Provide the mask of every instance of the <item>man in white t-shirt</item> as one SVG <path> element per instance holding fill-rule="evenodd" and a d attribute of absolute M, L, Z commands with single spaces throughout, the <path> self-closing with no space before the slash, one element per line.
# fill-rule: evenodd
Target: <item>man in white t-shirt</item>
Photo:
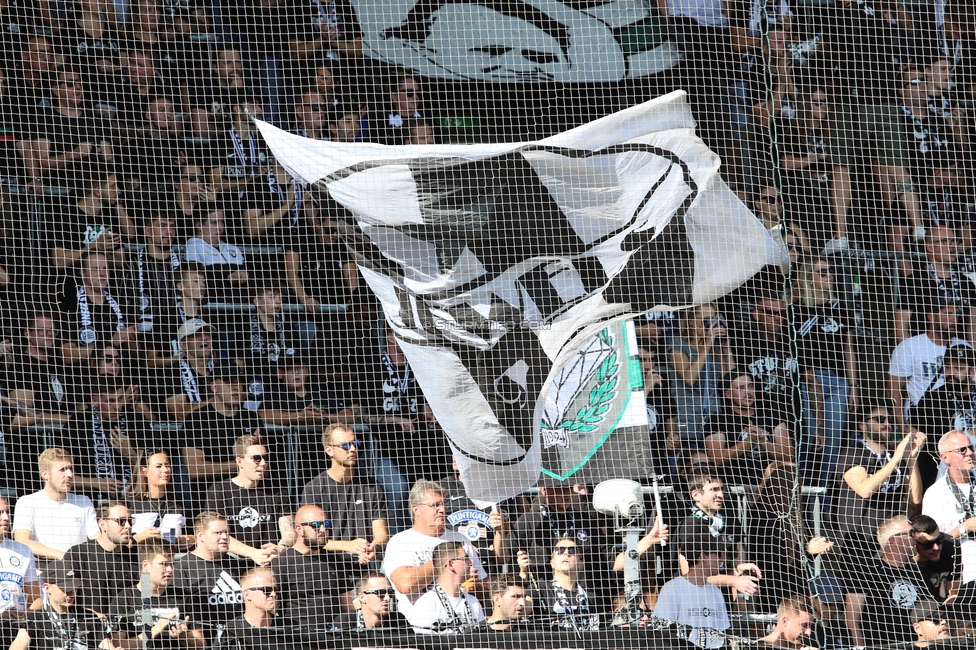
<path fill-rule="evenodd" d="M 413 607 L 409 620 L 418 634 L 440 634 L 461 633 L 485 620 L 483 608 L 477 598 L 461 590 L 461 584 L 471 576 L 472 562 L 461 542 L 443 542 L 434 549 L 432 559 L 433 566 L 440 568 L 440 573 L 431 588 L 417 600 Z"/>
<path fill-rule="evenodd" d="M 938 444 L 939 457 L 948 467 L 947 473 L 926 490 L 922 502 L 922 513 L 931 517 L 935 520 L 941 532 L 961 540 L 960 548 L 963 568 L 962 577 L 963 584 L 976 579 L 976 507 L 976 494 L 973 490 L 974 451 L 973 444 L 964 432 L 953 430 L 943 435 Z"/>
<path fill-rule="evenodd" d="M 49 448 L 40 455 L 38 463 L 40 474 L 46 485 L 42 490 L 20 498 L 17 503 L 13 529 L 13 539 L 28 546 L 43 569 L 43 562 L 47 560 L 60 560 L 71 547 L 97 537 L 100 533 L 93 504 L 86 496 L 70 493 L 74 480 L 73 461 L 69 452 L 59 448 Z"/>
<path fill-rule="evenodd" d="M 432 561 L 434 548 L 443 542 L 461 542 L 472 563 L 470 570 L 472 578 L 483 579 L 487 576 L 474 547 L 458 532 L 446 529 L 446 512 L 442 489 L 438 483 L 422 479 L 416 482 L 411 490 L 409 499 L 413 520 L 413 527 L 393 536 L 388 543 L 382 570 L 396 590 L 398 609 L 410 621 L 413 606 L 439 575 L 440 567 L 436 567 Z"/>
<path fill-rule="evenodd" d="M 6 612 L 13 611 L 24 613 L 34 600 L 40 597 L 40 588 L 33 554 L 29 547 L 8 537 L 11 526 L 9 504 L 5 498 L 0 497 L 0 615 L 7 616 Z"/>
<path fill-rule="evenodd" d="M 901 428 L 905 428 L 908 409 L 916 405 L 926 392 L 940 387 L 945 383 L 942 374 L 942 360 L 947 348 L 962 345 L 972 347 L 966 341 L 953 335 L 957 328 L 956 305 L 944 303 L 930 306 L 925 316 L 927 325 L 926 331 L 899 343 L 891 355 L 887 388 L 888 398 L 903 408 L 895 408 L 895 421 Z"/>
<path fill-rule="evenodd" d="M 708 582 L 708 578 L 719 574 L 724 557 L 723 545 L 710 535 L 700 535 L 689 535 L 679 542 L 679 551 L 688 560 L 689 570 L 686 576 L 679 576 L 663 584 L 653 613 L 655 617 L 675 622 L 692 628 L 686 632 L 688 641 L 702 648 L 720 648 L 725 642 L 724 631 L 730 627 L 730 619 L 722 590 Z"/>

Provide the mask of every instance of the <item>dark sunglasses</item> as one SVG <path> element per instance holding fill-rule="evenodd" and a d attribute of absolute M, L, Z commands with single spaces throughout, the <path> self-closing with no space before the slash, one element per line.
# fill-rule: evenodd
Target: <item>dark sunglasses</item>
<path fill-rule="evenodd" d="M 413 98 L 414 97 L 418 94 L 417 91 L 410 89 L 406 90 L 400 90 L 399 92 L 409 98 Z"/>
<path fill-rule="evenodd" d="M 316 530 L 323 528 L 327 530 L 331 530 L 332 525 L 330 520 L 326 520 L 322 521 L 317 521 L 305 522 L 298 524 L 301 526 L 306 526 Z"/>
<path fill-rule="evenodd" d="M 942 546 L 944 543 L 944 535 L 940 534 L 937 538 L 924 542 L 916 540 L 916 544 L 922 548 L 926 550 L 932 549 L 936 545 Z"/>
<path fill-rule="evenodd" d="M 832 273 L 831 269 L 827 268 L 819 268 L 815 270 L 815 273 L 820 276 L 824 276 L 831 275 Z"/>
<path fill-rule="evenodd" d="M 114 522 L 123 527 L 127 525 L 131 526 L 134 525 L 134 518 L 131 517 L 127 518 L 105 518 L 104 521 L 110 521 Z"/>
<path fill-rule="evenodd" d="M 374 590 L 368 590 L 360 592 L 363 595 L 374 595 L 380 598 L 388 597 L 392 597 L 395 593 L 393 589 L 378 589 Z"/>
<path fill-rule="evenodd" d="M 341 443 L 334 444 L 331 446 L 336 446 L 348 452 L 354 448 L 357 450 L 361 449 L 363 446 L 363 442 L 359 440 L 354 440 Z"/>
<path fill-rule="evenodd" d="M 554 548 L 554 554 L 559 555 L 563 555 L 576 556 L 578 553 L 578 548 L 575 546 L 572 547 L 568 546 L 558 546 Z"/>
<path fill-rule="evenodd" d="M 253 592 L 258 590 L 266 595 L 276 594 L 276 587 L 270 586 L 259 586 L 257 587 L 251 587 L 246 590 Z"/>
<path fill-rule="evenodd" d="M 192 182 L 196 182 L 204 180 L 204 176 L 197 174 L 186 174 L 181 177 L 182 179 L 191 181 Z"/>
<path fill-rule="evenodd" d="M 78 87 L 82 85 L 82 81 L 76 79 L 74 80 L 58 80 L 58 84 L 69 88 Z"/>
<path fill-rule="evenodd" d="M 781 196 L 777 195 L 765 195 L 761 197 L 763 201 L 769 204 L 779 204 L 782 200 Z"/>
<path fill-rule="evenodd" d="M 102 356 L 105 362 L 118 362 L 122 359 L 121 355 L 111 354 L 106 354 Z"/>
<path fill-rule="evenodd" d="M 269 454 L 255 454 L 248 457 L 256 464 L 260 463 L 260 462 L 269 460 Z"/>
<path fill-rule="evenodd" d="M 869 417 L 869 420 L 873 420 L 880 424 L 887 424 L 889 421 L 889 415 L 875 415 Z"/>

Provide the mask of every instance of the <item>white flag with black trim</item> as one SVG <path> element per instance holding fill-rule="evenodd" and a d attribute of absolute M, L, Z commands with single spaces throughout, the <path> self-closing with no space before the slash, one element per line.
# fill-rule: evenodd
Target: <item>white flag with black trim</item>
<path fill-rule="evenodd" d="M 784 248 L 728 188 L 717 173 L 721 161 L 694 135 L 694 121 L 681 90 L 538 142 L 475 145 L 389 146 L 320 142 L 292 135 L 261 121 L 257 124 L 278 161 L 297 179 L 311 185 L 320 200 L 332 204 L 334 222 L 377 298 L 455 455 L 469 496 L 478 503 L 497 503 L 535 485 L 543 468 L 553 477 L 571 478 L 596 458 L 622 478 L 647 471 L 638 461 L 613 455 L 613 431 L 638 424 L 643 408 L 634 334 L 618 322 L 650 310 L 674 309 L 716 300 L 744 282 L 764 266 L 784 263 Z"/>

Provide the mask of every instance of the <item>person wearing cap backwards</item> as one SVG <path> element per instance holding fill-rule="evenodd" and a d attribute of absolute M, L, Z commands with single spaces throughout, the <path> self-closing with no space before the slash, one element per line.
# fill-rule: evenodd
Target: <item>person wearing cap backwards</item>
<path fill-rule="evenodd" d="M 104 623 L 95 615 L 75 607 L 77 595 L 83 585 L 80 575 L 62 561 L 49 563 L 42 579 L 42 610 L 29 610 L 25 618 L 20 621 L 20 628 L 10 647 L 11 650 L 42 649 L 46 648 L 62 650 L 66 648 L 93 648 L 105 641 Z"/>
<path fill-rule="evenodd" d="M 179 360 L 176 365 L 165 369 L 158 369 L 145 380 L 150 383 L 144 391 L 155 398 L 151 401 L 165 403 L 165 411 L 159 414 L 162 419 L 174 419 L 181 422 L 192 412 L 206 405 L 213 367 L 212 327 L 201 318 L 191 318 L 184 322 L 178 329 L 176 342 L 179 348 Z"/>
<path fill-rule="evenodd" d="M 916 607 L 912 617 L 912 629 L 917 636 L 913 646 L 920 648 L 925 648 L 935 643 L 950 638 L 950 634 L 947 617 L 938 606 L 930 603 L 923 606 Z"/>
<path fill-rule="evenodd" d="M 928 442 L 918 461 L 918 465 L 924 488 L 929 488 L 946 469 L 939 466 L 939 453 L 936 447 L 937 441 L 947 431 L 954 430 L 961 431 L 972 437 L 976 429 L 976 386 L 973 382 L 973 375 L 976 370 L 976 351 L 966 346 L 955 346 L 948 349 L 943 358 L 943 373 L 945 382 L 941 387 L 928 391 L 910 412 L 912 427 L 926 434 Z"/>

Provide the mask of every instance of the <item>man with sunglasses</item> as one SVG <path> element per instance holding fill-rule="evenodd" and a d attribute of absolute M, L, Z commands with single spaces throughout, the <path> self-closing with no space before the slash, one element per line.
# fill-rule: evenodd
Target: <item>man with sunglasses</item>
<path fill-rule="evenodd" d="M 973 382 L 973 375 L 976 370 L 976 351 L 966 346 L 955 346 L 948 349 L 944 355 L 942 372 L 945 382 L 941 387 L 928 391 L 910 412 L 912 427 L 926 434 L 928 440 L 926 448 L 919 458 L 919 468 L 924 488 L 928 489 L 936 481 L 940 471 L 936 442 L 945 431 L 956 430 L 968 433 L 976 431 L 976 386 Z"/>
<path fill-rule="evenodd" d="M 274 571 L 267 567 L 255 567 L 247 571 L 241 579 L 244 608 L 244 615 L 231 621 L 226 626 L 227 639 L 231 646 L 235 641 L 241 650 L 276 650 L 283 647 L 294 647 L 300 640 L 294 630 L 295 622 L 281 614 L 276 577 Z"/>
<path fill-rule="evenodd" d="M 929 516 L 936 521 L 940 532 L 960 540 L 960 554 L 962 562 L 962 582 L 966 583 L 976 580 L 976 491 L 972 488 L 975 468 L 973 443 L 964 431 L 953 430 L 944 434 L 939 441 L 938 448 L 941 460 L 946 463 L 948 470 L 944 477 L 940 478 L 926 491 L 922 501 L 922 513 Z"/>
<path fill-rule="evenodd" d="M 940 603 L 945 601 L 954 585 L 960 577 L 958 540 L 941 532 L 936 521 L 928 515 L 918 515 L 912 521 L 912 530 L 911 534 L 915 549 L 914 559 L 921 575 L 933 598 Z"/>
<path fill-rule="evenodd" d="M 30 648 L 37 650 L 55 650 L 93 648 L 99 645 L 105 638 L 104 626 L 101 621 L 84 611 L 78 600 L 78 596 L 87 585 L 75 569 L 63 561 L 55 561 L 49 566 L 42 577 L 44 609 L 28 611 L 26 618 L 19 622 L 20 628 L 13 642 L 9 647 L 13 650 L 26 650 Z"/>
<path fill-rule="evenodd" d="M 552 549 L 548 564 L 551 571 L 551 579 L 537 579 L 530 564 L 520 564 L 520 577 L 532 584 L 533 615 L 555 620 L 555 624 L 560 628 L 579 631 L 595 630 L 600 629 L 601 601 L 591 577 L 584 574 L 584 560 L 582 549 L 572 537 L 557 540 Z"/>
<path fill-rule="evenodd" d="M 333 525 L 325 550 L 333 554 L 354 574 L 362 574 L 390 539 L 387 524 L 387 504 L 384 490 L 373 480 L 361 474 L 357 468 L 363 444 L 348 425 L 334 424 L 326 428 L 322 436 L 322 443 L 326 454 L 332 460 L 329 468 L 307 484 L 300 499 L 301 503 L 329 507 Z"/>
<path fill-rule="evenodd" d="M 104 501 L 95 509 L 100 534 L 97 538 L 70 548 L 64 558 L 67 565 L 74 568 L 85 583 L 85 588 L 78 598 L 78 602 L 81 606 L 106 614 L 115 595 L 138 580 L 138 557 L 131 545 L 132 537 L 132 518 L 126 505 L 119 501 Z"/>
<path fill-rule="evenodd" d="M 395 601 L 395 591 L 386 577 L 378 573 L 369 573 L 357 580 L 355 588 L 355 597 L 353 603 L 354 611 L 343 613 L 336 621 L 336 626 L 343 630 L 360 630 L 384 628 L 398 628 L 406 626 L 406 621 L 398 612 L 392 611 L 392 606 Z"/>
<path fill-rule="evenodd" d="M 460 540 L 440 543 L 434 550 L 432 556 L 432 564 L 438 572 L 437 578 L 428 590 L 415 602 L 408 619 L 418 634 L 443 634 L 460 633 L 468 631 L 485 620 L 483 608 L 477 598 L 462 590 L 462 584 L 470 578 L 472 564 L 471 559 Z"/>

